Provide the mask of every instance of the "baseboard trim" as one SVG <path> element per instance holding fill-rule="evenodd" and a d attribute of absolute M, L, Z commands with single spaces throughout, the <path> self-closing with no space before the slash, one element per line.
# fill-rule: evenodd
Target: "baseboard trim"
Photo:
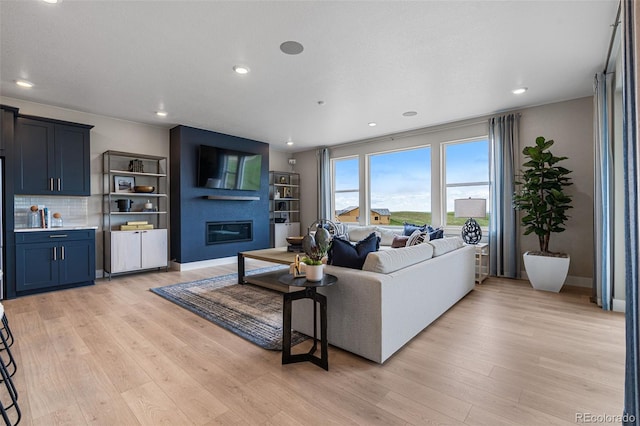
<path fill-rule="evenodd" d="M 573 286 L 577 287 L 592 288 L 593 284 L 593 278 L 589 277 L 584 277 L 574 276 L 568 275 L 565 281 L 564 285 Z M 522 279 L 527 280 L 529 279 L 525 270 L 521 270 L 521 275 Z"/>
<path fill-rule="evenodd" d="M 575 286 L 577 287 L 592 288 L 593 286 L 593 278 L 589 277 L 568 276 L 565 282 L 565 285 Z"/>
<path fill-rule="evenodd" d="M 216 266 L 225 265 L 237 262 L 237 256 L 232 256 L 230 257 L 220 258 L 194 262 L 182 263 L 171 261 L 170 264 L 170 269 L 178 271 L 188 271 L 200 269 L 208 267 Z"/>
<path fill-rule="evenodd" d="M 613 299 L 612 304 L 612 310 L 616 312 L 626 312 L 626 302 L 625 300 L 617 299 Z"/>

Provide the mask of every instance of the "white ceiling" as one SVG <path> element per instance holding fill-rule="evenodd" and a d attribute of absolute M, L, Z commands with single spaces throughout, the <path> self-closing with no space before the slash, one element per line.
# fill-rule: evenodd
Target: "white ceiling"
<path fill-rule="evenodd" d="M 224 1 L 64 1 L 54 6 L 39 0 L 1 1 L 0 6 L 0 95 L 135 121 L 170 127 L 181 124 L 268 142 L 276 148 L 297 150 L 352 141 L 524 107 L 592 95 L 593 76 L 604 64 L 619 0 L 559 1 Z M 279 50 L 280 43 L 293 39 L 305 45 L 301 55 L 286 55 Z M 252 72 L 242 77 L 232 71 L 234 64 L 247 65 Z M 15 80 L 23 78 L 36 84 L 32 89 L 17 88 Z M 517 97 L 510 91 L 524 85 L 530 90 Z M 154 115 L 160 108 L 169 112 L 165 119 Z M 418 111 L 415 117 L 402 117 L 405 111 Z M 290 149 L 284 144 L 289 139 L 295 143 Z"/>

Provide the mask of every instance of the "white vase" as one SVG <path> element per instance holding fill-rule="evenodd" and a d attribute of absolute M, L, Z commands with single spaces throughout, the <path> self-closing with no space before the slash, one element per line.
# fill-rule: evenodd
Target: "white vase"
<path fill-rule="evenodd" d="M 524 263 L 528 278 L 534 289 L 547 291 L 558 292 L 560 291 L 567 277 L 570 261 L 570 257 L 556 257 L 533 255 L 526 252 L 523 256 Z"/>
<path fill-rule="evenodd" d="M 306 277 L 307 281 L 321 281 L 323 277 L 323 271 L 324 265 L 322 264 L 320 265 L 305 265 L 305 269 Z"/>

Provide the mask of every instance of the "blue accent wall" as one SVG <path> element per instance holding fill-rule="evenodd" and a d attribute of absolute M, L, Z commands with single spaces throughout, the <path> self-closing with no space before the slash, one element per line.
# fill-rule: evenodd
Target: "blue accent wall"
<path fill-rule="evenodd" d="M 170 232 L 171 259 L 181 263 L 185 263 L 234 256 L 241 251 L 269 248 L 269 206 L 268 193 L 269 145 L 265 143 L 210 131 L 184 126 L 177 126 L 170 130 Z M 259 191 L 248 191 L 205 188 L 197 186 L 198 154 L 200 144 L 254 153 L 262 154 L 261 177 L 261 187 Z M 205 223 L 213 221 L 253 221 L 253 241 L 206 245 L 205 236 Z M 210 200 L 203 198 L 210 195 L 230 196 L 258 196 L 260 200 L 248 201 L 226 200 Z"/>

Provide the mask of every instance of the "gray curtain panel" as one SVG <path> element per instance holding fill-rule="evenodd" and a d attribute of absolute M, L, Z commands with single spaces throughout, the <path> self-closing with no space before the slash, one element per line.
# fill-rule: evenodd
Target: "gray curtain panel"
<path fill-rule="evenodd" d="M 614 203 L 613 198 L 613 141 L 611 137 L 610 124 L 612 120 L 609 98 L 613 90 L 613 74 L 600 73 L 595 76 L 594 83 L 594 109 L 595 113 L 594 126 L 595 151 L 594 156 L 594 262 L 593 296 L 597 300 L 601 300 L 602 308 L 606 310 L 612 309 L 612 287 L 613 283 L 612 256 L 613 223 L 611 216 Z"/>
<path fill-rule="evenodd" d="M 318 150 L 318 177 L 319 175 L 318 184 L 318 219 L 332 220 L 334 216 L 331 211 L 331 182 L 330 159 L 330 153 L 328 148 L 322 148 Z"/>
<path fill-rule="evenodd" d="M 510 114 L 505 116 L 493 117 L 489 121 L 490 165 L 490 201 L 491 205 L 489 229 L 490 275 L 495 276 L 513 278 L 519 277 L 520 253 L 518 242 L 518 236 L 517 215 L 513 208 L 513 203 L 515 167 L 517 157 L 516 150 L 519 145 L 519 114 Z"/>
<path fill-rule="evenodd" d="M 640 180 L 640 159 L 638 150 L 637 109 L 638 88 L 636 78 L 636 42 L 634 34 L 638 30 L 636 22 L 638 17 L 635 2 L 631 0 L 624 0 L 622 4 L 623 26 L 623 66 L 624 70 L 623 95 L 623 123 L 624 151 L 623 156 L 625 184 L 625 246 L 626 274 L 625 280 L 626 298 L 626 355 L 624 417 L 623 421 L 624 425 L 638 425 L 640 412 L 639 391 L 640 362 L 640 338 L 638 300 L 638 293 L 640 282 L 639 270 L 640 258 L 639 234 L 640 210 L 638 195 L 638 187 Z"/>

